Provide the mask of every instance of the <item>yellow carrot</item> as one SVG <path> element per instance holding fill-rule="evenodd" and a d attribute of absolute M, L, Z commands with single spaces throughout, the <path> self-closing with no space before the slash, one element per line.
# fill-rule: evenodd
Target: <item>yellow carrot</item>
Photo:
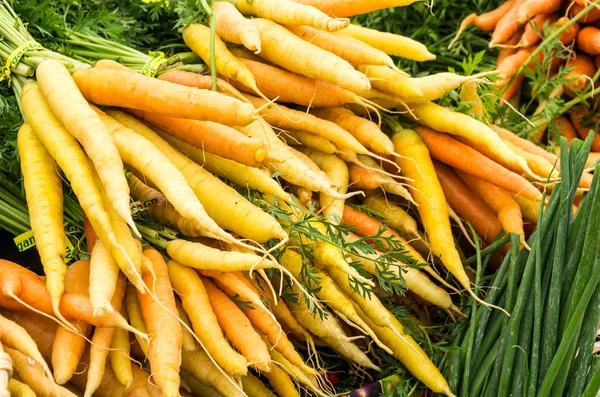
<path fill-rule="evenodd" d="M 90 301 L 94 310 L 94 315 L 102 316 L 105 312 L 112 312 L 113 308 L 110 302 L 116 289 L 119 272 L 119 267 L 114 258 L 101 241 L 97 241 L 92 250 L 90 262 L 90 270 L 89 289 Z"/>
<path fill-rule="evenodd" d="M 392 70 L 388 67 L 373 65 L 359 65 L 358 70 L 366 75 L 374 88 L 384 93 L 390 94 L 402 98 L 418 99 L 424 95 L 415 85 L 413 85 L 409 77 Z M 401 100 L 398 99 L 394 99 L 396 104 Z"/>
<path fill-rule="evenodd" d="M 109 354 L 110 363 L 115 374 L 119 382 L 129 389 L 133 381 L 132 364 L 130 357 L 130 348 L 129 333 L 123 330 L 116 329 L 113 336 Z M 127 313 L 124 307 L 121 310 L 121 314 L 126 318 Z"/>
<path fill-rule="evenodd" d="M 228 42 L 245 46 L 247 49 L 256 53 L 260 53 L 261 49 L 260 35 L 257 27 L 252 21 L 243 17 L 233 4 L 227 1 L 215 1 L 211 7 L 215 16 L 216 32 L 219 37 Z"/>

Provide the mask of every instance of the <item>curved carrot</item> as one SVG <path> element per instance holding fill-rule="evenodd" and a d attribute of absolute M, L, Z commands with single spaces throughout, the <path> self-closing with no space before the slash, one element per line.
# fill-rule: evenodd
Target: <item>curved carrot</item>
<path fill-rule="evenodd" d="M 256 53 L 260 53 L 261 49 L 260 35 L 257 27 L 252 21 L 243 17 L 233 4 L 227 1 L 215 1 L 212 6 L 212 10 L 215 16 L 216 30 L 217 35 L 224 40 L 235 44 L 244 45 L 247 49 Z"/>
<path fill-rule="evenodd" d="M 574 80 L 565 85 L 565 93 L 572 97 L 576 96 L 578 92 L 582 92 L 586 87 L 588 85 L 592 83 L 592 78 L 596 72 L 597 69 L 592 59 L 587 55 L 579 53 L 574 58 L 567 61 L 566 68 L 574 68 L 565 77 L 565 79 Z M 598 30 L 599 34 L 600 30 Z"/>
<path fill-rule="evenodd" d="M 593 26 L 586 26 L 579 31 L 577 35 L 577 44 L 580 49 L 591 55 L 596 55 L 600 54 L 600 29 Z"/>
<path fill-rule="evenodd" d="M 524 23 L 528 20 L 540 14 L 549 14 L 553 13 L 559 9 L 561 5 L 562 1 L 560 0 L 526 0 L 519 8 L 517 14 L 517 23 Z"/>
<path fill-rule="evenodd" d="M 80 70 L 73 74 L 73 78 L 84 96 L 92 102 L 98 105 L 126 107 L 169 116 L 201 120 L 209 120 L 229 125 L 246 125 L 252 122 L 254 118 L 254 112 L 251 106 L 238 100 L 216 92 L 187 87 L 135 73 L 117 70 L 94 68 Z"/>
<path fill-rule="evenodd" d="M 488 32 L 494 30 L 499 21 L 512 7 L 515 0 L 510 0 L 503 3 L 495 9 L 480 15 L 473 13 L 464 18 L 461 22 L 454 38 L 449 45 L 449 48 L 452 47 L 464 30 L 471 25 L 474 25 L 481 30 Z"/>

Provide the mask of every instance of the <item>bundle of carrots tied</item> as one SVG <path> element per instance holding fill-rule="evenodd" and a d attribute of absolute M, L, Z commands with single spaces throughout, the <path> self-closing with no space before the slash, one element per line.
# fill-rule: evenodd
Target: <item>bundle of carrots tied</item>
<path fill-rule="evenodd" d="M 459 76 L 450 72 L 415 78 L 399 70 L 390 55 L 424 62 L 436 58 L 423 45 L 409 38 L 351 25 L 347 17 L 388 7 L 409 5 L 412 0 L 378 1 L 245 0 L 212 2 L 210 27 L 195 23 L 183 28 L 183 39 L 194 54 L 149 55 L 96 36 L 73 31 L 67 55 L 49 51 L 33 40 L 7 0 L 0 0 L 0 55 L 8 66 L 4 71 L 19 99 L 24 121 L 18 133 L 18 147 L 31 225 L 44 270 L 44 279 L 14 263 L 0 260 L 0 339 L 15 363 L 14 394 L 73 396 L 72 383 L 87 396 L 178 396 L 182 394 L 237 396 L 299 396 L 302 389 L 319 396 L 334 395 L 314 346 L 326 346 L 358 367 L 375 371 L 380 369 L 356 339 L 366 339 L 397 360 L 433 392 L 454 396 L 446 381 L 427 354 L 383 303 L 383 274 L 396 292 L 407 289 L 416 300 L 460 315 L 447 290 L 463 289 L 477 300 L 454 238 L 450 219 L 468 221 L 486 244 L 504 250 L 509 236 L 496 240 L 504 231 L 516 233 L 526 249 L 523 219 L 536 222 L 544 188 L 557 179 L 557 156 L 510 132 L 432 102 L 465 83 L 464 96 L 477 103 L 476 84 L 488 75 Z M 90 259 L 65 265 L 66 243 L 63 220 L 63 179 L 68 182 L 86 216 L 86 238 Z M 579 194 L 590 188 L 591 174 L 581 179 Z M 147 208 L 139 214 L 131 211 L 131 199 Z M 441 274 L 427 263 L 435 261 L 446 269 Z M 137 367 L 136 359 L 149 362 L 148 370 Z M 404 125 L 390 114 L 402 111 Z M 212 77 L 195 72 L 209 70 Z"/>

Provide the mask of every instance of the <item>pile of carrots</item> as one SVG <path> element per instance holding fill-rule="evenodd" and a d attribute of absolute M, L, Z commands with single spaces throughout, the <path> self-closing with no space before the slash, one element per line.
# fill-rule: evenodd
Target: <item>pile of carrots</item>
<path fill-rule="evenodd" d="M 483 303 L 473 291 L 450 220 L 465 231 L 464 220 L 471 224 L 480 240 L 506 253 L 509 231 L 520 236 L 522 248 L 527 249 L 524 221 L 537 222 L 543 190 L 558 180 L 557 156 L 508 131 L 432 102 L 459 87 L 465 99 L 478 104 L 476 85 L 488 75 L 460 76 L 449 72 L 414 78 L 399 70 L 391 56 L 423 61 L 436 58 L 423 45 L 408 38 L 351 25 L 347 17 L 387 7 L 410 5 L 411 1 L 325 1 L 243 0 L 212 3 L 212 27 L 194 23 L 183 29 L 183 41 L 210 70 L 212 77 L 192 72 L 179 62 L 151 68 L 153 57 L 125 65 L 116 61 L 135 51 L 115 42 L 112 60 L 100 53 L 93 64 L 38 47 L 6 0 L 0 0 L 0 30 L 10 50 L 0 52 L 11 67 L 8 73 L 25 117 L 17 140 L 31 225 L 46 276 L 42 278 L 17 264 L 0 260 L 0 338 L 15 364 L 16 379 L 11 384 L 15 395 L 72 396 L 71 383 L 89 396 L 178 396 L 183 394 L 237 396 L 300 396 L 300 389 L 324 397 L 336 393 L 326 378 L 315 346 L 324 346 L 360 368 L 376 371 L 380 368 L 356 339 L 365 339 L 399 361 L 432 392 L 453 396 L 452 390 L 433 362 L 379 298 L 379 275 L 392 273 L 392 283 L 409 291 L 415 300 L 461 315 L 448 292 L 462 289 Z M 63 211 L 63 180 L 68 182 L 86 216 L 86 241 L 90 258 L 67 266 Z M 579 184 L 578 195 L 590 188 L 591 175 L 586 173 Z M 145 208 L 142 215 L 131 213 L 131 199 Z M 87 43 L 88 48 L 99 48 L 101 39 Z M 440 273 L 427 262 L 443 266 Z M 358 244 L 371 250 L 352 250 Z M 138 360 L 150 365 L 140 370 Z"/>
<path fill-rule="evenodd" d="M 471 14 L 461 22 L 457 36 L 470 25 L 491 33 L 490 47 L 501 47 L 496 64 L 500 78 L 495 82 L 501 89 L 502 100 L 517 103 L 526 81 L 525 69 L 538 67 L 543 64 L 548 64 L 549 77 L 561 74 L 565 82 L 557 86 L 550 95 L 550 98 L 563 98 L 566 103 L 559 114 L 555 114 L 553 120 L 543 119 L 534 122 L 534 128 L 530 128 L 526 133 L 534 140 L 547 142 L 551 145 L 558 142 L 556 137 L 546 133 L 550 124 L 554 124 L 554 129 L 569 142 L 575 138 L 585 139 L 592 131 L 597 132 L 599 128 L 598 109 L 598 101 L 594 98 L 596 81 L 600 75 L 600 30 L 598 26 L 600 19 L 600 4 L 587 0 L 544 1 L 536 0 L 509 0 L 497 8 L 481 15 Z M 600 157 L 600 137 L 596 136 L 592 146 L 592 153 L 590 157 L 596 160 Z M 541 101 L 531 116 L 544 114 L 545 101 Z M 559 56 L 556 50 L 549 49 L 556 43 L 567 53 Z M 589 99 L 584 101 L 577 98 Z"/>

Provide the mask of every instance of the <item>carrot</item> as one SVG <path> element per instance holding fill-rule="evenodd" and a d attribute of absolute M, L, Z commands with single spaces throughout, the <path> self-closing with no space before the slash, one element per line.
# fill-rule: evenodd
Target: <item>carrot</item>
<path fill-rule="evenodd" d="M 497 66 L 497 70 L 500 70 L 499 76 L 504 80 L 497 80 L 495 84 L 502 87 L 507 84 L 512 77 L 516 74 L 518 70 L 529 58 L 533 50 L 528 48 L 520 50 L 513 54 L 508 56 L 500 62 Z"/>
<path fill-rule="evenodd" d="M 578 92 L 583 92 L 588 85 L 592 83 L 592 79 L 597 69 L 592 59 L 584 54 L 577 54 L 576 57 L 568 60 L 566 66 L 568 68 L 574 68 L 564 78 L 568 80 L 573 80 L 565 85 L 565 93 L 571 97 L 576 96 Z M 598 30 L 599 34 L 600 30 Z"/>
<path fill-rule="evenodd" d="M 241 388 L 233 379 L 228 377 L 216 366 L 203 349 L 198 348 L 196 351 L 192 352 L 183 351 L 181 356 L 182 360 L 182 368 L 194 377 L 203 383 L 214 388 L 224 396 L 239 397 L 245 396 Z"/>
<path fill-rule="evenodd" d="M 533 223 L 537 224 L 539 217 L 539 211 L 540 207 L 539 203 L 532 201 L 527 199 L 522 196 L 514 194 L 510 195 L 519 206 L 524 219 Z"/>
<path fill-rule="evenodd" d="M 22 94 L 23 112 L 29 123 L 40 140 L 65 174 L 95 232 L 103 243 L 111 252 L 122 269 L 128 269 L 131 262 L 136 269 L 142 265 L 137 258 L 127 257 L 121 244 L 117 241 L 110 216 L 101 194 L 100 187 L 95 181 L 95 172 L 90 166 L 89 160 L 75 139 L 60 123 L 53 113 L 45 99 L 37 83 L 29 83 L 24 86 Z M 141 281 L 131 277 L 132 281 L 138 288 L 142 288 Z"/>
<path fill-rule="evenodd" d="M 272 238 L 284 239 L 288 236 L 275 219 L 252 204 L 233 189 L 176 150 L 157 134 L 138 120 L 133 117 L 121 112 L 113 112 L 108 113 L 119 122 L 147 139 L 167 156 L 172 163 L 180 170 L 202 204 L 210 218 L 214 219 L 218 225 L 225 229 L 230 230 L 242 236 L 260 242 L 265 242 Z M 246 214 L 242 219 L 239 214 Z"/>
<path fill-rule="evenodd" d="M 253 75 L 227 48 L 224 42 L 217 36 L 215 39 L 215 53 L 216 71 L 223 76 L 229 79 L 237 80 L 245 86 L 250 88 L 256 93 L 261 94 L 257 86 Z M 210 27 L 199 24 L 190 24 L 183 31 L 183 37 L 185 44 L 209 66 L 211 63 Z M 235 125 L 247 125 L 247 123 Z"/>
<path fill-rule="evenodd" d="M 258 85 L 265 96 L 269 98 L 279 98 L 278 102 L 287 102 L 309 107 L 332 107 L 350 103 L 366 106 L 363 100 L 354 93 L 348 90 L 342 88 L 335 84 L 293 73 L 265 63 L 247 59 L 240 58 L 240 61 L 252 72 L 256 79 Z M 232 80 L 232 84 L 242 91 L 251 94 L 253 93 L 250 89 Z"/>
<path fill-rule="evenodd" d="M 116 290 L 119 273 L 119 267 L 111 254 L 102 243 L 100 240 L 95 245 L 91 254 L 89 276 L 89 289 L 90 301 L 94 310 L 95 315 L 101 315 L 107 311 L 111 312 L 113 308 L 110 302 Z"/>
<path fill-rule="evenodd" d="M 250 20 L 244 18 L 234 5 L 226 1 L 215 1 L 211 7 L 215 17 L 216 34 L 224 40 L 235 44 L 244 45 L 247 49 L 256 53 L 260 53 L 261 49 L 260 35 L 257 26 Z"/>
<path fill-rule="evenodd" d="M 436 56 L 428 51 L 426 46 L 410 38 L 399 35 L 366 28 L 356 25 L 351 25 L 339 31 L 341 33 L 353 37 L 371 46 L 384 52 L 389 55 L 397 56 L 421 62 L 436 59 Z"/>
<path fill-rule="evenodd" d="M 552 125 L 553 125 L 556 131 L 560 136 L 564 136 L 567 141 L 568 146 L 572 140 L 578 137 L 577 133 L 573 125 L 567 117 L 561 116 L 553 121 Z M 551 158 L 550 159 L 545 154 L 544 158 L 545 158 L 553 163 L 557 160 L 556 156 L 550 154 Z"/>
<path fill-rule="evenodd" d="M 189 318 L 183 307 L 181 300 L 176 298 L 175 300 L 178 311 L 178 315 L 182 323 L 183 342 L 182 345 L 183 350 L 190 351 L 196 350 L 197 346 L 194 336 L 190 330 L 192 329 L 192 325 Z"/>
<path fill-rule="evenodd" d="M 359 159 L 364 165 L 364 166 L 353 164 L 349 166 L 351 184 L 356 188 L 375 189 L 381 188 L 383 190 L 389 193 L 397 195 L 412 203 L 415 203 L 409 191 L 400 183 L 390 176 L 385 174 L 385 171 L 373 160 L 364 156 L 360 156 Z"/>
<path fill-rule="evenodd" d="M 271 371 L 263 374 L 268 380 L 270 384 L 278 395 L 281 397 L 301 397 L 297 389 L 295 384 L 290 376 L 282 369 L 274 365 L 271 370 Z"/>
<path fill-rule="evenodd" d="M 517 15 L 520 8 L 527 0 L 515 0 L 510 9 L 504 12 L 502 17 L 497 22 L 490 41 L 489 46 L 490 48 L 505 43 L 514 36 L 525 21 L 521 23 L 517 21 Z"/>
<path fill-rule="evenodd" d="M 571 43 L 576 39 L 579 29 L 579 25 L 577 22 L 572 24 L 564 31 L 560 34 L 559 39 L 561 43 L 567 45 Z M 552 33 L 565 25 L 570 22 L 570 18 L 566 16 L 563 16 L 556 21 L 552 27 Z"/>
<path fill-rule="evenodd" d="M 98 240 L 98 236 L 97 235 L 94 231 L 90 221 L 85 214 L 83 214 L 84 220 L 84 224 L 83 226 L 84 230 L 84 234 L 86 238 L 87 249 L 89 254 L 92 252 L 95 245 Z"/>
<path fill-rule="evenodd" d="M 494 240 L 502 230 L 502 226 L 496 216 L 479 196 L 472 191 L 470 187 L 465 184 L 453 169 L 442 163 L 434 161 L 435 171 L 448 203 L 460 217 L 471 224 L 473 228 L 480 238 L 489 244 Z"/>
<path fill-rule="evenodd" d="M 363 200 L 363 204 L 372 210 L 380 214 L 384 217 L 383 221 L 389 225 L 393 230 L 396 230 L 406 237 L 413 245 L 418 240 L 422 240 L 421 232 L 418 229 L 416 220 L 406 211 L 400 206 L 381 196 L 372 195 L 367 197 Z"/>
<path fill-rule="evenodd" d="M 424 104 L 416 105 L 412 105 L 412 110 L 419 123 L 432 129 L 465 138 L 475 143 L 483 145 L 493 154 L 503 161 L 507 165 L 515 168 L 535 177 L 533 173 L 529 168 L 525 160 L 511 151 L 491 128 L 479 121 L 469 116 L 450 110 L 430 102 Z"/>
<path fill-rule="evenodd" d="M 508 192 L 483 180 L 474 177 L 458 170 L 458 174 L 468 186 L 484 200 L 487 204 L 496 214 L 506 233 L 518 233 L 521 237 L 521 244 L 527 246 L 524 233 L 523 226 L 522 216 L 519 205 L 513 199 Z"/>
<path fill-rule="evenodd" d="M 111 366 L 119 382 L 127 388 L 129 388 L 133 382 L 132 365 L 130 357 L 130 345 L 128 333 L 118 329 L 114 331 L 110 347 L 109 357 Z M 127 314 L 125 308 L 121 308 L 121 313 L 125 318 Z"/>
<path fill-rule="evenodd" d="M 413 338 L 405 332 L 403 327 L 396 317 L 392 317 L 392 329 L 384 327 L 378 327 L 376 323 L 371 320 L 367 312 L 356 304 L 354 305 L 363 319 L 374 328 L 379 336 L 393 351 L 393 356 L 405 365 L 409 372 L 434 392 L 444 394 L 448 396 L 454 396 L 451 391 L 446 380 L 419 345 L 415 342 Z M 398 337 L 399 333 L 403 337 Z"/>
<path fill-rule="evenodd" d="M 39 87 L 56 117 L 75 138 L 80 142 L 93 163 L 100 177 L 102 184 L 106 187 L 111 204 L 119 216 L 139 235 L 131 216 L 129 205 L 129 192 L 123 172 L 123 164 L 113 143 L 106 129 L 93 111 L 82 95 L 66 67 L 58 61 L 48 60 L 41 63 L 36 70 L 36 76 Z"/>
<path fill-rule="evenodd" d="M 419 205 L 418 210 L 430 243 L 432 253 L 441 259 L 447 270 L 456 277 L 457 281 L 476 299 L 478 299 L 471 289 L 469 280 L 462 265 L 460 257 L 454 245 L 449 219 L 448 208 L 446 200 L 438 180 L 427 148 L 417 133 L 411 130 L 401 130 L 394 135 L 392 139 L 396 148 L 396 152 L 402 156 L 395 159 L 402 169 L 404 175 L 413 180 L 408 183 L 414 190 L 413 197 Z"/>
<path fill-rule="evenodd" d="M 59 316 L 58 306 L 64 290 L 64 280 L 67 269 L 64 259 L 66 255 L 66 237 L 63 227 L 63 203 L 62 182 L 57 172 L 53 158 L 36 135 L 29 124 L 24 123 L 19 130 L 17 137 L 17 142 L 31 226 L 46 277 L 46 285 L 51 297 L 54 312 Z"/>
<path fill-rule="evenodd" d="M 340 152 L 332 142 L 320 136 L 297 130 L 288 130 L 279 135 L 281 139 L 290 146 L 303 147 L 320 151 L 320 152 L 328 154 L 335 154 Z"/>
<path fill-rule="evenodd" d="M 152 291 L 156 298 L 152 297 L 149 293 L 143 294 L 137 293 L 144 320 L 147 325 L 150 337 L 148 356 L 154 380 L 166 397 L 179 396 L 178 390 L 180 381 L 179 374 L 181 359 L 182 335 L 181 326 L 176 317 L 177 310 L 166 263 L 159 252 L 151 248 L 144 250 L 144 256 L 150 260 L 152 265 L 152 273 L 144 273 L 142 277 L 147 287 Z"/>
<path fill-rule="evenodd" d="M 524 23 L 528 20 L 540 14 L 549 14 L 553 13 L 559 9 L 561 5 L 561 0 L 526 0 L 519 8 L 517 14 L 517 23 Z"/>
<path fill-rule="evenodd" d="M 382 132 L 377 124 L 369 120 L 357 116 L 351 111 L 345 108 L 339 107 L 333 108 L 315 109 L 311 112 L 318 117 L 333 122 L 352 134 L 360 143 L 377 153 L 383 156 L 394 154 L 394 148 L 390 139 Z"/>
<path fill-rule="evenodd" d="M 247 166 L 239 163 L 199 149 L 166 134 L 159 134 L 164 139 L 190 159 L 210 172 L 218 176 L 229 180 L 242 187 L 246 187 L 253 190 L 257 190 L 265 194 L 273 195 L 285 201 L 290 201 L 290 197 L 288 193 L 284 191 L 280 184 L 267 173 L 263 170 Z"/>
<path fill-rule="evenodd" d="M 403 98 L 417 99 L 425 95 L 419 89 L 412 84 L 412 81 L 409 77 L 392 70 L 390 68 L 374 65 L 359 65 L 358 70 L 366 75 L 373 86 L 375 88 L 385 93 L 391 94 L 395 96 Z"/>
<path fill-rule="evenodd" d="M 8 381 L 7 390 L 10 394 L 9 395 L 13 397 L 36 397 L 36 395 L 32 389 L 27 385 L 13 378 Z"/>
<path fill-rule="evenodd" d="M 209 120 L 229 125 L 246 125 L 253 121 L 254 114 L 253 109 L 248 105 L 234 98 L 215 92 L 188 87 L 126 71 L 94 68 L 80 70 L 73 74 L 73 78 L 84 96 L 92 102 L 99 105 L 126 107 L 152 113 L 158 113 L 166 116 L 202 120 Z M 222 112 L 221 109 L 231 109 L 227 112 Z"/>
<path fill-rule="evenodd" d="M 520 27 L 515 34 L 504 43 L 504 46 L 501 47 L 496 60 L 496 70 L 501 63 L 502 63 L 504 59 L 511 55 L 515 54 L 518 50 L 517 46 L 521 39 L 524 29 Z"/>
<path fill-rule="evenodd" d="M 262 144 L 258 140 L 249 138 L 244 136 L 228 126 L 208 121 L 201 121 L 170 117 L 155 113 L 149 113 L 141 111 L 128 110 L 128 112 L 158 128 L 162 129 L 170 135 L 191 145 L 252 167 L 261 166 L 267 155 Z"/>
<path fill-rule="evenodd" d="M 62 327 L 57 327 L 52 353 L 52 364 L 54 372 L 54 378 L 58 384 L 65 384 L 74 374 L 86 347 L 86 338 L 91 330 L 91 325 L 84 322 L 79 321 L 72 324 L 78 332 L 78 334 L 73 333 L 72 331 Z M 65 276 L 65 292 L 79 294 L 84 296 L 88 295 L 88 289 L 90 274 L 90 262 L 80 260 L 70 265 Z"/>
<path fill-rule="evenodd" d="M 161 74 L 157 77 L 158 79 L 185 86 L 208 90 L 212 88 L 212 76 L 204 75 L 179 69 L 173 69 Z M 222 79 L 218 78 L 217 83 L 218 92 L 231 96 L 243 102 L 246 102 L 246 100 L 237 89 Z"/>
<path fill-rule="evenodd" d="M 241 377 L 241 381 L 244 392 L 250 397 L 263 397 L 274 396 L 274 393 L 266 387 L 260 379 L 249 373 L 248 375 Z"/>
<path fill-rule="evenodd" d="M 208 294 L 201 278 L 192 268 L 186 267 L 172 260 L 168 262 L 169 276 L 177 293 L 181 298 L 183 306 L 191 321 L 194 331 L 203 343 L 203 347 L 209 355 L 213 357 L 219 366 L 227 373 L 233 376 L 242 376 L 247 374 L 247 362 L 244 357 L 233 350 L 225 339 L 209 300 Z"/>
<path fill-rule="evenodd" d="M 37 396 L 44 397 L 78 397 L 73 393 L 64 387 L 54 384 L 49 378 L 45 377 L 42 368 L 36 363 L 31 364 L 29 357 L 16 350 L 5 347 L 6 353 L 9 354 L 13 361 L 13 367 L 17 376 L 31 388 Z"/>
<path fill-rule="evenodd" d="M 189 372 L 182 370 L 180 374 L 183 382 L 184 380 L 191 390 L 192 394 L 196 396 L 209 397 L 222 397 L 222 394 L 217 391 L 217 390 L 210 386 L 206 385 L 193 376 Z"/>
<path fill-rule="evenodd" d="M 600 119 L 594 111 L 582 107 L 578 107 L 571 110 L 570 115 L 570 119 L 578 135 L 581 139 L 585 139 L 591 133 L 595 134 L 591 149 L 594 152 L 600 152 L 600 134 L 598 133 L 600 130 Z"/>
<path fill-rule="evenodd" d="M 579 48 L 585 52 L 590 55 L 596 55 L 600 54 L 600 29 L 592 26 L 586 26 L 579 31 L 577 35 L 577 44 Z"/>
<path fill-rule="evenodd" d="M 546 24 L 551 25 L 556 21 L 557 17 L 553 14 L 539 14 L 529 21 L 525 27 L 524 32 L 518 45 L 518 46 L 523 47 L 529 47 L 538 43 L 542 38 L 544 32 L 544 28 Z"/>
<path fill-rule="evenodd" d="M 255 369 L 267 372 L 271 370 L 269 353 L 266 346 L 260 337 L 253 328 L 251 322 L 234 302 L 211 282 L 207 279 L 201 278 L 218 324 L 225 333 L 228 339 L 241 353 Z"/>
<path fill-rule="evenodd" d="M 512 7 L 514 3 L 514 0 L 510 0 L 503 3 L 495 9 L 486 13 L 479 15 L 473 13 L 464 18 L 461 22 L 454 38 L 449 44 L 448 48 L 451 48 L 458 39 L 462 32 L 471 25 L 474 25 L 481 30 L 487 32 L 493 31 L 499 21 Z"/>
<path fill-rule="evenodd" d="M 553 164 L 557 163 L 558 157 L 555 155 L 543 149 L 529 140 L 520 137 L 514 133 L 506 129 L 498 127 L 495 127 L 495 129 L 498 134 L 502 139 L 512 143 L 512 144 L 521 148 L 533 154 L 543 157 Z"/>
<path fill-rule="evenodd" d="M 387 8 L 407 6 L 415 2 L 415 0 L 379 0 L 375 2 L 368 0 L 294 0 L 296 2 L 315 7 L 328 14 L 335 17 L 348 17 L 357 15 L 370 13 L 370 12 Z"/>
<path fill-rule="evenodd" d="M 143 334 L 148 334 L 146 323 L 144 321 L 141 307 L 136 292 L 131 285 L 127 285 L 125 293 L 125 306 L 128 318 L 132 326 Z M 149 348 L 148 345 L 148 340 L 141 338 L 136 334 L 135 337 L 145 357 L 148 357 Z"/>
<path fill-rule="evenodd" d="M 582 24 L 590 24 L 596 22 L 600 19 L 600 8 L 594 7 L 585 14 L 578 22 Z M 569 16 L 574 17 L 582 11 L 589 5 L 574 4 L 569 7 Z"/>
<path fill-rule="evenodd" d="M 549 178 L 555 180 L 561 179 L 558 172 L 550 162 L 543 157 L 528 152 L 506 141 L 507 146 L 508 146 L 516 153 L 525 158 L 529 165 L 532 170 L 539 176 L 545 178 Z"/>
<path fill-rule="evenodd" d="M 325 173 L 334 184 L 338 187 L 338 191 L 344 195 L 347 191 L 349 180 L 348 167 L 344 162 L 336 156 L 330 154 L 326 154 L 315 150 L 306 150 L 303 152 L 311 158 Z M 321 209 L 324 216 L 330 218 L 332 222 L 337 223 L 342 218 L 343 210 L 344 200 L 332 198 L 326 195 L 320 195 L 320 201 Z"/>
<path fill-rule="evenodd" d="M 516 103 L 518 103 L 518 99 L 520 97 L 521 89 L 525 80 L 525 75 L 520 73 L 512 82 L 508 80 L 508 86 L 504 90 L 501 97 L 504 103 L 512 99 L 516 98 L 513 102 L 516 100 Z"/>
<path fill-rule="evenodd" d="M 93 335 L 89 352 L 89 366 L 87 376 L 87 381 L 85 384 L 85 397 L 92 396 L 100 386 L 105 373 L 107 356 L 109 354 L 114 335 L 118 333 L 127 336 L 127 343 L 129 343 L 129 333 L 125 330 L 107 327 L 96 327 Z M 121 306 L 125 292 L 125 279 L 121 273 L 116 280 L 115 290 L 110 303 L 112 308 L 122 314 L 125 314 L 123 318 L 127 318 L 125 310 L 121 310 Z M 125 369 L 122 373 L 117 372 L 117 378 L 121 380 L 121 375 L 126 375 Z"/>
<path fill-rule="evenodd" d="M 487 75 L 496 72 L 486 72 L 469 76 L 460 76 L 454 73 L 449 73 L 438 73 L 427 76 L 415 78 L 410 78 L 410 83 L 421 92 L 425 94 L 422 96 L 415 99 L 407 98 L 401 98 L 410 103 L 414 102 L 421 103 L 438 99 L 447 93 L 456 89 L 466 82 L 473 81 L 481 81 L 482 78 Z"/>
<path fill-rule="evenodd" d="M 242 13 L 270 20 L 277 23 L 285 25 L 307 25 L 321 30 L 330 31 L 336 31 L 349 25 L 350 20 L 346 18 L 332 18 L 315 8 L 292 2 L 282 2 L 274 0 L 256 0 L 250 3 L 243 0 L 236 0 L 235 5 Z"/>
<path fill-rule="evenodd" d="M 306 42 L 284 28 L 271 21 L 264 19 L 254 19 L 260 30 L 262 46 L 261 57 L 290 71 L 298 74 L 336 84 L 355 93 L 363 93 L 371 88 L 369 81 L 364 75 L 353 68 L 351 64 L 335 55 L 316 46 Z M 295 50 L 290 51 L 291 47 Z M 242 0 L 237 2 L 241 4 Z"/>
<path fill-rule="evenodd" d="M 396 68 L 395 62 L 384 52 L 372 47 L 365 43 L 352 37 L 341 34 L 334 34 L 306 26 L 285 26 L 288 30 L 304 40 L 336 55 L 354 65 L 366 64 L 386 66 L 391 67 L 392 69 Z"/>

